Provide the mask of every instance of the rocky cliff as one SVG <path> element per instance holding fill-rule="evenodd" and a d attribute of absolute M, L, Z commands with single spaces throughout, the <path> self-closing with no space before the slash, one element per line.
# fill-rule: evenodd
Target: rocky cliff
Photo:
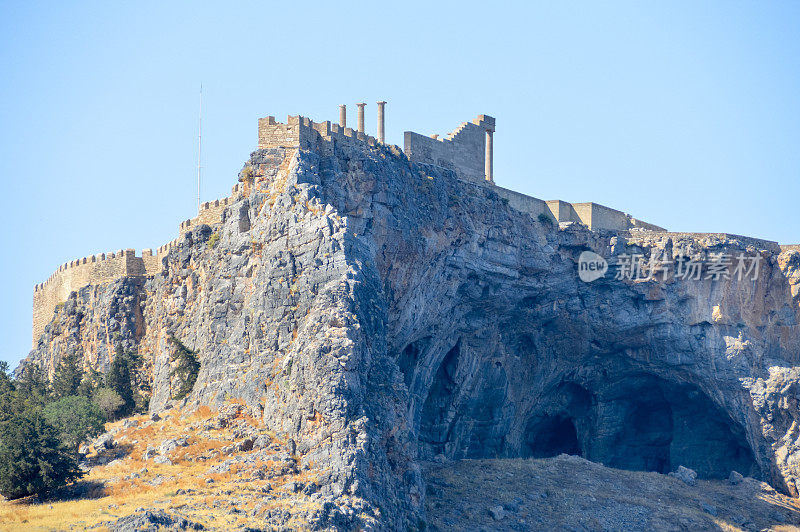
<path fill-rule="evenodd" d="M 200 226 L 185 235 L 164 260 L 161 273 L 149 279 L 127 279 L 81 289 L 59 308 L 26 362 L 52 367 L 67 350 L 81 348 L 88 364 L 105 368 L 117 342 L 146 356 L 153 389 L 152 409 L 162 408 L 171 396 L 169 335 L 198 351 L 202 367 L 189 403 L 220 405 L 232 399 L 242 400 L 267 427 L 295 441 L 298 455 L 326 470 L 321 489 L 363 525 L 396 528 L 415 526 L 423 511 L 423 489 L 418 460 L 505 457 L 542 457 L 568 453 L 618 468 L 668 473 L 683 464 L 707 478 L 727 477 L 732 470 L 767 481 L 784 493 L 796 496 L 800 481 L 800 374 L 797 288 L 800 254 L 762 241 L 734 237 L 642 232 L 617 233 L 590 231 L 576 224 L 558 226 L 517 211 L 485 184 L 465 183 L 443 168 L 413 164 L 394 146 L 338 146 L 322 141 L 306 150 L 274 148 L 255 151 L 246 165 L 253 173 L 216 226 Z M 707 257 L 715 253 L 761 257 L 758 278 L 685 279 L 665 278 L 616 279 L 611 274 L 587 284 L 578 279 L 576 263 L 586 249 L 618 263 L 622 256 L 658 257 L 671 264 L 683 253 Z"/>

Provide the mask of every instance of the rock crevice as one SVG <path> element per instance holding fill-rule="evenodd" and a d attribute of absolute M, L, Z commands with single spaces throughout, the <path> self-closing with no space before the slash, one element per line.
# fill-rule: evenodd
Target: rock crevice
<path fill-rule="evenodd" d="M 766 480 L 784 492 L 797 495 L 800 455 L 797 438 L 799 392 L 797 275 L 800 252 L 758 249 L 757 241 L 642 232 L 620 233 L 590 231 L 575 224 L 559 229 L 516 210 L 490 187 L 467 184 L 445 169 L 414 165 L 392 146 L 334 146 L 332 150 L 271 148 L 255 151 L 247 163 L 253 174 L 227 208 L 220 224 L 188 230 L 164 259 L 161 273 L 142 283 L 122 281 L 80 290 L 59 310 L 25 363 L 54 364 L 66 350 L 80 346 L 92 366 L 106 367 L 118 341 L 146 356 L 153 382 L 153 409 L 161 408 L 171 397 L 169 335 L 198 351 L 202 367 L 189 401 L 199 405 L 241 401 L 271 429 L 298 442 L 298 454 L 327 467 L 329 477 L 320 481 L 322 489 L 341 497 L 358 496 L 372 504 L 359 519 L 398 527 L 417 522 L 424 492 L 417 460 L 576 455 L 619 468 L 669 472 L 684 464 L 706 477 L 727 477 L 731 469 Z M 577 276 L 578 255 L 587 249 L 611 260 L 625 253 L 674 257 L 681 252 L 743 252 L 764 257 L 758 280 L 617 280 L 611 275 L 586 284 Z"/>

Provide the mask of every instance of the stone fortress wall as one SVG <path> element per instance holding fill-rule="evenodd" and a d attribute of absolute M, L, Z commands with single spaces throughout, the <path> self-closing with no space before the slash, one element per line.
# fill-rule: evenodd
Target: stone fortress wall
<path fill-rule="evenodd" d="M 543 200 L 495 185 L 493 177 L 493 138 L 496 122 L 492 116 L 480 115 L 476 119 L 461 124 L 443 139 L 436 135 L 429 137 L 413 132 L 404 132 L 405 153 L 412 162 L 437 166 L 451 170 L 463 180 L 492 186 L 493 191 L 508 201 L 511 206 L 530 215 L 535 219 L 544 216 L 556 223 L 570 222 L 583 224 L 591 230 L 609 230 L 613 231 L 644 230 L 665 231 L 660 227 L 641 221 L 621 211 L 590 202 L 570 204 L 561 200 Z"/>
<path fill-rule="evenodd" d="M 495 128 L 495 120 L 492 116 L 479 115 L 474 121 L 463 123 L 443 139 L 436 135 L 431 137 L 408 131 L 404 135 L 404 152 L 413 162 L 435 165 L 453 170 L 461 179 L 480 182 L 485 180 L 492 182 L 491 170 L 487 172 L 486 159 L 491 157 L 487 150 L 487 142 L 491 146 L 491 136 Z"/>
<path fill-rule="evenodd" d="M 543 215 L 552 221 L 581 223 L 590 229 L 622 231 L 639 229 L 661 231 L 665 229 L 638 220 L 622 212 L 593 203 L 569 203 L 558 200 L 546 201 L 496 186 L 493 181 L 493 138 L 495 118 L 480 114 L 475 120 L 463 123 L 443 139 L 406 131 L 404 137 L 405 153 L 411 162 L 437 166 L 453 171 L 458 178 L 478 186 L 488 186 L 512 206 L 536 219 Z M 130 249 L 90 256 L 63 264 L 43 283 L 35 285 L 33 301 L 33 346 L 37 343 L 47 323 L 51 320 L 56 306 L 66 300 L 71 292 L 91 284 L 100 284 L 128 276 L 151 276 L 160 272 L 163 258 L 176 243 L 177 239 L 154 250 L 146 249 L 137 257 L 134 250 Z M 316 122 L 302 116 L 289 116 L 285 124 L 270 116 L 258 120 L 258 149 L 279 148 L 317 149 L 327 154 L 339 146 L 384 146 L 384 102 L 378 102 L 377 138 L 366 134 L 364 126 L 364 104 L 358 104 L 358 129 L 346 127 L 346 106 L 340 106 L 340 123 Z M 179 236 L 200 224 L 218 224 L 225 209 L 242 192 L 238 183 L 232 190 L 232 197 L 203 203 L 197 216 L 180 223 Z"/>
<path fill-rule="evenodd" d="M 561 200 L 550 200 L 546 201 L 497 186 L 493 186 L 493 190 L 508 201 L 510 206 L 516 209 L 529 214 L 535 219 L 544 216 L 554 222 L 570 222 L 583 224 L 591 230 L 627 231 L 632 230 L 666 231 L 661 227 L 639 220 L 624 212 L 591 202 L 570 204 Z"/>
<path fill-rule="evenodd" d="M 322 141 L 330 142 L 335 141 L 341 145 L 354 145 L 360 143 L 375 147 L 378 143 L 376 138 L 359 131 L 328 121 L 316 123 L 304 116 L 288 116 L 286 124 L 278 123 L 272 115 L 258 120 L 259 138 L 258 149 L 275 148 L 299 148 L 306 149 L 316 146 Z"/>
<path fill-rule="evenodd" d="M 170 249 L 178 243 L 179 237 L 155 249 L 143 249 L 140 256 L 136 256 L 136 252 L 133 248 L 114 252 L 96 254 L 62 264 L 46 281 L 35 285 L 33 297 L 33 318 L 32 341 L 34 348 L 45 327 L 50 321 L 57 305 L 67 300 L 70 293 L 88 285 L 101 284 L 124 277 L 140 277 L 156 275 L 161 271 L 163 258 L 167 255 Z M 240 184 L 233 187 L 231 197 L 201 204 L 200 213 L 194 218 L 180 223 L 179 236 L 196 226 L 204 224 L 212 225 L 220 222 L 222 214 L 227 205 L 240 193 Z"/>

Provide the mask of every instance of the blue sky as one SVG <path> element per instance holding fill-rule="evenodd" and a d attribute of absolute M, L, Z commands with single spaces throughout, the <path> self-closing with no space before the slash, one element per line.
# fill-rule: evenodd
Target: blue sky
<path fill-rule="evenodd" d="M 195 215 L 198 87 L 204 83 L 203 201 L 226 196 L 248 154 L 255 148 L 258 116 L 301 114 L 316 120 L 337 120 L 337 104 L 346 103 L 354 120 L 356 102 L 367 101 L 367 130 L 374 135 L 376 100 L 387 100 L 387 141 L 401 145 L 403 130 L 443 134 L 479 114 L 495 115 L 495 182 L 539 198 L 598 202 L 675 231 L 731 232 L 791 243 L 800 243 L 800 221 L 794 216 L 800 182 L 800 2 L 522 2 L 501 7 L 485 2 L 302 3 L 216 5 L 174 2 L 84 3 L 0 3 L 0 177 L 5 193 L 0 196 L 4 238 L 0 268 L 6 296 L 0 308 L 1 358 L 15 365 L 30 349 L 32 289 L 64 261 L 119 248 L 157 247 L 177 236 L 178 222 Z"/>

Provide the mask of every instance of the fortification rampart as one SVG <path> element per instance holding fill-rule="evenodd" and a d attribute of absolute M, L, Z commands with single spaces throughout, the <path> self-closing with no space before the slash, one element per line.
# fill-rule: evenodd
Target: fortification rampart
<path fill-rule="evenodd" d="M 178 242 L 181 236 L 157 248 L 154 253 L 152 249 L 143 249 L 140 257 L 134 249 L 121 250 L 114 252 L 96 254 L 62 264 L 45 282 L 35 285 L 33 299 L 33 319 L 32 340 L 34 348 L 51 317 L 57 305 L 66 301 L 70 293 L 88 285 L 98 285 L 126 277 L 151 276 L 161 272 L 163 259 Z M 198 216 L 180 223 L 179 236 L 202 224 L 213 225 L 221 222 L 223 212 L 240 192 L 242 187 L 238 184 L 232 188 L 232 196 L 211 202 L 201 204 Z"/>
<path fill-rule="evenodd" d="M 623 231 L 634 230 L 665 231 L 665 229 L 639 220 L 623 212 L 594 203 L 577 203 L 573 204 L 559 200 L 551 200 L 547 201 L 529 196 L 501 187 L 493 186 L 492 190 L 502 197 L 508 200 L 510 206 L 516 209 L 529 214 L 532 218 L 537 219 L 541 216 L 545 216 L 553 222 L 570 222 L 581 223 L 591 230 L 600 230 Z"/>
<path fill-rule="evenodd" d="M 406 155 L 412 162 L 434 165 L 454 171 L 459 178 L 471 181 L 492 181 L 491 170 L 491 136 L 495 129 L 495 118 L 485 115 L 480 115 L 471 122 L 465 122 L 444 138 L 440 138 L 436 135 L 431 137 L 408 131 L 404 135 L 404 151 Z"/>
<path fill-rule="evenodd" d="M 199 214 L 194 218 L 183 221 L 179 227 L 179 236 L 195 227 L 203 224 L 210 225 L 214 225 L 221 222 L 223 213 L 229 204 L 233 202 L 237 196 L 241 193 L 241 186 L 238 184 L 232 188 L 232 195 L 229 197 L 201 204 Z"/>
<path fill-rule="evenodd" d="M 545 201 L 493 185 L 493 134 L 495 130 L 495 118 L 480 114 L 475 120 L 463 123 L 445 138 L 431 137 L 408 131 L 404 135 L 405 153 L 411 162 L 438 166 L 453 171 L 458 178 L 474 184 L 490 186 L 498 194 L 507 199 L 511 206 L 536 218 L 543 215 L 556 222 L 575 222 L 584 224 L 590 229 L 626 230 L 635 229 L 663 231 L 660 227 L 642 222 L 622 212 L 593 203 L 572 204 L 558 200 Z M 90 284 L 100 284 L 128 276 L 149 276 L 159 272 L 164 258 L 177 242 L 177 238 L 153 251 L 146 249 L 139 258 L 132 249 L 106 254 L 94 255 L 64 264 L 45 281 L 34 288 L 33 341 L 35 345 L 58 304 L 66 300 L 71 292 Z M 315 149 L 328 155 L 338 146 L 378 148 L 384 145 L 384 117 L 385 101 L 378 103 L 378 139 L 364 133 L 363 104 L 359 104 L 358 131 L 346 126 L 345 108 L 340 109 L 340 124 L 327 121 L 317 123 L 304 116 L 289 116 L 285 124 L 277 122 L 272 115 L 258 120 L 258 149 L 276 148 Z M 232 188 L 232 197 L 201 204 L 198 216 L 180 223 L 179 236 L 202 224 L 215 225 L 221 221 L 224 211 L 242 191 L 238 184 Z"/>
<path fill-rule="evenodd" d="M 65 301 L 71 292 L 90 284 L 99 284 L 127 276 L 141 276 L 155 273 L 157 269 L 157 258 L 150 249 L 143 250 L 142 255 L 137 257 L 133 248 L 110 253 L 103 253 L 68 262 L 60 266 L 46 281 L 35 286 L 33 300 L 33 341 L 34 347 L 45 326 L 52 318 L 56 305 Z"/>
<path fill-rule="evenodd" d="M 341 145 L 358 145 L 376 146 L 380 143 L 373 137 L 347 127 L 343 127 L 330 121 L 320 122 L 315 122 L 304 116 L 288 116 L 286 124 L 277 122 L 273 116 L 269 116 L 258 120 L 258 127 L 259 149 L 274 148 L 297 148 L 308 149 L 314 147 L 318 147 L 321 141 L 335 141 Z"/>

